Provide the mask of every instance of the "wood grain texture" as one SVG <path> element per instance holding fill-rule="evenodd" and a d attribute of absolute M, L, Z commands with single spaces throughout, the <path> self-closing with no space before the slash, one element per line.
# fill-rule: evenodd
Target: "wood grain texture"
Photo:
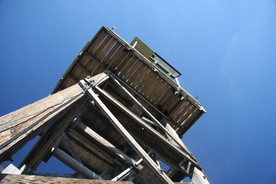
<path fill-rule="evenodd" d="M 43 184 L 47 183 L 51 184 L 76 184 L 74 183 L 83 184 L 133 184 L 133 182 L 123 182 L 117 181 L 99 180 L 79 179 L 71 178 L 51 177 L 42 176 L 28 175 L 5 175 L 1 174 L 0 177 L 0 183 L 15 184 L 29 183 L 36 184 Z"/>
<path fill-rule="evenodd" d="M 40 128 L 43 126 L 49 126 L 56 121 L 73 108 L 74 103 L 77 103 L 84 95 L 81 88 L 77 84 L 71 87 L 36 102 L 4 116 L 0 118 L 0 123 L 2 123 L 0 127 L 0 147 L 1 145 L 0 154 L 0 161 L 5 159 L 6 156 L 13 154 L 27 142 L 31 140 L 35 136 L 39 134 L 43 129 Z"/>
<path fill-rule="evenodd" d="M 87 92 L 90 97 L 95 101 L 97 105 L 108 118 L 109 118 L 113 125 L 117 130 L 120 133 L 136 152 L 136 153 L 142 157 L 144 161 L 154 174 L 154 176 L 159 178 L 160 180 L 159 184 L 160 183 L 172 183 L 172 182 L 169 177 L 166 176 L 166 174 L 161 172 L 156 164 L 149 156 L 145 151 L 129 133 L 122 125 L 118 120 L 110 111 L 105 105 L 99 98 L 92 89 L 89 89 Z"/>
<path fill-rule="evenodd" d="M 90 43 L 90 44 L 83 49 L 83 56 L 74 61 L 70 70 L 66 71 L 66 79 L 63 83 L 59 83 L 60 86 L 67 87 L 74 84 L 77 81 L 85 77 L 84 75 L 92 74 L 93 75 L 109 70 L 113 72 L 114 74 L 142 96 L 157 109 L 165 114 L 170 121 L 169 121 L 172 126 L 177 132 L 180 137 L 189 129 L 202 114 L 201 111 L 205 112 L 199 103 L 190 94 L 180 87 L 168 76 L 148 59 L 148 57 L 143 55 L 117 35 L 117 34 L 108 28 L 104 27 L 100 29 L 100 30 Z M 188 115 L 195 111 L 186 111 L 186 109 L 179 109 L 179 105 L 187 102 L 189 102 L 193 107 L 197 109 L 198 113 L 194 113 L 190 116 Z M 58 85 L 53 92 L 59 91 Z M 177 114 L 179 118 L 175 118 L 175 114 Z"/>
<path fill-rule="evenodd" d="M 47 183 L 52 184 L 76 184 L 74 183 L 83 184 L 133 184 L 133 182 L 129 181 L 118 181 L 102 180 L 98 180 L 80 179 L 72 178 L 52 177 L 41 176 L 29 175 L 6 175 L 0 174 L 0 181 L 1 183 L 14 184 L 30 183 L 35 184 L 43 184 Z M 191 184 L 193 183 L 188 183 L 184 182 L 184 183 L 180 183 L 182 184 Z M 179 184 L 177 181 L 175 184 Z"/>

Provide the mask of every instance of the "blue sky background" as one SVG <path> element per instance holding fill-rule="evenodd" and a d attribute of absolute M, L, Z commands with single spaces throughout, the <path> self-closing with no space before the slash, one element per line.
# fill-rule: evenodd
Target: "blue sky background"
<path fill-rule="evenodd" d="M 116 27 L 115 31 L 122 37 L 129 42 L 136 36 L 140 38 L 154 50 L 183 74 L 179 79 L 182 86 L 192 94 L 197 97 L 208 112 L 184 135 L 185 143 L 200 161 L 212 183 L 216 184 L 249 183 L 256 183 L 276 184 L 275 134 L 276 126 L 275 114 L 276 44 L 276 0 L 184 0 L 168 1 L 163 0 L 133 1 L 87 1 L 55 1 L 51 0 L 47 1 L 32 0 L 18 1 L 0 0 L 0 116 L 40 99 L 50 94 L 56 83 L 85 44 L 94 36 L 101 26 Z"/>

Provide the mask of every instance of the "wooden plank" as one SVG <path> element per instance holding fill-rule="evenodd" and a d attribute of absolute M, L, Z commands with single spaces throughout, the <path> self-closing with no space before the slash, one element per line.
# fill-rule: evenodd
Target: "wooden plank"
<path fill-rule="evenodd" d="M 148 71 L 145 75 L 145 77 L 141 77 L 139 82 L 135 84 L 140 87 L 138 87 L 140 93 L 145 96 L 151 99 L 153 95 L 152 93 L 151 95 L 151 91 L 152 91 L 155 86 L 156 88 L 156 86 L 158 82 L 158 77 L 159 76 L 155 75 L 154 71 L 148 70 Z M 145 80 L 146 79 L 148 80 Z"/>
<path fill-rule="evenodd" d="M 122 163 L 118 161 L 108 154 L 108 152 L 107 152 L 92 142 L 88 140 L 83 136 L 75 130 L 73 129 L 69 129 L 67 132 L 70 137 L 75 141 L 77 141 L 77 143 L 82 145 L 92 152 L 94 153 L 101 158 L 107 162 L 112 165 L 116 164 L 120 166 L 122 166 Z"/>
<path fill-rule="evenodd" d="M 166 100 L 166 101 L 162 106 L 165 110 L 166 111 L 167 111 L 170 115 L 171 111 L 168 111 L 168 106 L 172 103 L 176 101 L 177 101 L 178 97 L 179 96 L 175 95 L 174 91 L 173 93 L 170 97 L 170 98 Z"/>
<path fill-rule="evenodd" d="M 195 117 L 192 119 L 191 120 L 188 124 L 184 124 L 186 125 L 182 128 L 184 129 L 183 133 L 185 133 L 198 119 L 206 112 L 202 111 L 199 111 L 199 114 Z"/>
<path fill-rule="evenodd" d="M 91 73 L 93 68 L 94 68 L 93 65 L 94 64 L 97 62 L 92 60 L 94 59 L 87 53 L 84 53 L 84 55 L 80 61 L 79 62 L 85 69 L 86 67 L 86 70 L 90 73 Z"/>
<path fill-rule="evenodd" d="M 77 77 L 76 78 L 80 80 L 81 79 L 82 79 L 87 76 L 90 76 L 91 74 L 86 68 L 81 65 L 81 63 L 76 63 L 76 69 L 72 71 L 73 75 Z"/>
<path fill-rule="evenodd" d="M 88 62 L 86 66 L 88 71 L 93 75 L 95 75 L 94 72 L 95 72 L 95 68 L 99 66 L 101 64 L 94 58 L 90 56 L 92 55 L 90 55 L 87 53 L 86 53 L 88 58 L 89 58 Z"/>
<path fill-rule="evenodd" d="M 171 87 L 168 91 L 166 95 L 159 103 L 162 108 L 162 112 L 165 113 L 165 111 L 167 116 L 169 113 L 167 110 L 166 106 L 164 105 L 168 104 L 169 101 L 173 99 L 171 98 L 174 98 L 174 95 L 173 90 L 175 90 Z"/>
<path fill-rule="evenodd" d="M 157 104 L 155 105 L 162 107 L 161 105 L 163 100 L 164 101 L 168 95 L 170 90 L 171 90 L 171 86 L 169 85 L 167 85 L 165 89 L 162 93 L 162 95 L 161 93 L 158 99 L 157 99 L 155 103 Z"/>
<path fill-rule="evenodd" d="M 115 99 L 109 94 L 101 89 L 96 87 L 97 91 L 104 97 L 114 105 L 122 111 L 128 116 L 132 118 L 136 122 L 145 128 L 153 134 L 151 135 L 153 135 L 161 141 L 167 146 L 171 148 L 175 151 L 182 155 L 183 157 L 187 159 L 200 169 L 202 169 L 201 168 L 198 163 L 194 160 L 186 153 L 181 150 L 177 148 L 165 139 L 160 133 L 155 130 L 150 126 L 143 121 L 143 120 L 138 117 L 132 112 Z"/>
<path fill-rule="evenodd" d="M 95 75 L 96 75 L 105 71 L 106 69 L 103 65 L 103 64 L 98 62 L 96 67 L 94 68 L 92 72 L 94 76 Z"/>
<path fill-rule="evenodd" d="M 169 105 L 168 104 L 167 110 L 168 112 L 172 112 L 173 110 L 179 106 L 179 103 L 180 105 L 183 100 L 183 98 L 181 101 L 181 97 L 178 93 L 177 97 L 178 96 L 177 100 L 172 103 Z"/>
<path fill-rule="evenodd" d="M 94 56 L 89 53 L 86 53 L 86 54 L 89 58 L 89 62 L 90 62 L 87 67 L 88 67 L 87 69 L 91 74 L 96 75 L 100 73 L 105 71 L 106 69 L 106 68 L 103 63 Z"/>
<path fill-rule="evenodd" d="M 102 50 L 102 52 L 95 56 L 98 58 L 102 61 L 103 61 L 106 56 L 117 41 L 110 36 L 110 38 L 111 38 Z"/>
<path fill-rule="evenodd" d="M 133 184 L 133 182 L 131 181 L 119 181 L 101 180 L 81 179 L 77 178 L 73 178 L 55 177 L 44 176 L 30 175 L 10 175 L 0 174 L 0 182 L 2 183 L 11 184 L 20 183 L 28 183 L 43 184 L 47 183 L 52 184 L 64 184 L 64 183 L 68 184 L 72 184 L 76 183 L 81 184 Z M 192 184 L 190 183 L 182 183 L 181 181 L 181 184 Z"/>
<path fill-rule="evenodd" d="M 137 63 L 133 69 L 130 76 L 126 79 L 126 82 L 132 86 L 133 82 L 137 77 L 137 76 L 141 71 L 143 68 L 144 67 L 145 67 L 143 63 L 138 60 Z"/>
<path fill-rule="evenodd" d="M 137 75 L 137 78 L 133 81 L 133 85 L 135 90 L 138 90 L 139 93 L 141 92 L 139 90 L 140 90 L 143 83 L 144 82 L 150 79 L 151 79 L 150 76 L 151 72 L 152 72 L 150 68 L 145 65 L 145 66 L 139 75 Z M 146 95 L 145 97 L 147 98 Z"/>
<path fill-rule="evenodd" d="M 99 156 L 99 155 L 92 151 L 92 149 L 90 149 L 83 145 L 83 144 L 76 141 L 75 142 L 73 138 L 72 140 L 72 144 L 76 150 L 77 153 L 83 164 L 88 168 L 96 173 L 105 176 L 103 175 L 109 176 L 107 175 L 112 175 L 116 170 L 119 165 L 116 165 L 113 161 L 114 159 L 113 157 L 113 160 L 107 160 L 103 159 L 102 155 Z M 69 154 L 70 153 L 67 147 L 66 147 L 62 144 L 60 144 L 59 148 Z"/>
<path fill-rule="evenodd" d="M 125 62 L 127 59 L 127 58 L 131 56 L 133 54 L 129 51 L 127 51 L 123 50 L 120 54 L 112 64 L 111 66 L 110 64 L 110 68 L 112 71 L 113 69 L 115 73 L 116 72 L 121 64 Z"/>
<path fill-rule="evenodd" d="M 203 172 L 204 171 L 201 171 L 196 168 L 194 168 L 193 173 L 191 179 L 193 184 L 210 184 L 210 181 L 209 183 L 208 179 Z"/>
<path fill-rule="evenodd" d="M 1 172 L 3 174 L 21 174 L 22 172 L 23 171 L 19 169 L 15 166 L 13 164 L 9 164 L 8 166 L 4 168 Z"/>
<path fill-rule="evenodd" d="M 108 34 L 106 31 L 102 31 L 96 39 L 95 42 L 94 40 L 88 50 L 89 53 L 94 54 L 98 49 L 98 48 L 105 39 L 107 38 Z"/>
<path fill-rule="evenodd" d="M 63 136 L 62 144 L 66 145 L 65 146 L 69 151 L 73 157 L 75 159 L 79 162 L 82 163 L 82 162 L 77 153 L 69 138 L 65 133 Z"/>
<path fill-rule="evenodd" d="M 131 77 L 132 79 L 133 75 L 137 75 L 138 70 L 139 72 L 139 66 L 140 68 L 142 63 L 138 61 L 140 60 L 137 57 L 134 62 L 132 64 L 130 68 L 126 71 L 122 77 L 122 79 L 126 81 L 126 82 L 130 84 L 132 80 Z"/>
<path fill-rule="evenodd" d="M 168 88 L 168 84 L 161 78 L 157 79 L 159 80 L 159 84 L 157 88 L 154 89 L 152 93 L 153 99 L 153 104 L 156 105 L 158 100 L 159 100 L 160 96 L 162 96 L 164 91 Z"/>
<path fill-rule="evenodd" d="M 112 54 L 108 60 L 109 61 L 106 61 L 107 64 L 107 68 L 111 70 L 112 70 L 115 68 L 113 67 L 117 65 L 115 64 L 114 64 L 118 57 L 123 53 L 124 47 L 120 44 L 118 48 L 116 48 L 116 49 L 113 54 Z"/>
<path fill-rule="evenodd" d="M 52 173 L 33 173 L 32 176 L 38 176 L 53 177 L 68 178 L 72 178 L 76 177 L 76 174 L 66 174 Z"/>
<path fill-rule="evenodd" d="M 141 157 L 148 166 L 152 171 L 155 175 L 157 177 L 163 182 L 161 183 L 173 183 L 166 175 L 165 173 L 161 172 L 157 165 L 156 164 L 143 149 L 136 141 L 128 132 L 117 119 L 109 110 L 103 103 L 99 98 L 94 92 L 92 89 L 90 89 L 87 91 L 91 98 L 95 101 L 98 106 L 107 117 L 109 118 L 113 125 L 120 133 L 125 139 L 132 147 Z"/>
<path fill-rule="evenodd" d="M 128 90 L 133 94 L 134 94 L 135 97 L 140 100 L 142 104 L 146 105 L 147 109 L 150 109 L 151 112 L 155 112 L 157 115 L 168 119 L 168 117 L 164 114 L 155 106 L 143 97 L 142 95 L 132 88 L 132 87 L 122 80 L 115 75 L 114 76 L 111 72 L 112 77 L 113 77 L 117 80 Z"/>
<path fill-rule="evenodd" d="M 185 110 L 188 105 L 192 105 L 188 100 L 184 100 L 177 106 L 179 107 L 176 107 L 170 114 L 170 118 L 171 116 L 173 120 L 174 119 L 180 114 L 184 111 L 185 111 Z"/>
<path fill-rule="evenodd" d="M 146 166 L 147 167 L 145 167 L 138 173 L 137 174 L 134 179 L 134 183 L 143 184 L 162 183 L 162 179 L 161 181 L 160 178 L 155 176 L 151 169 Z"/>
<path fill-rule="evenodd" d="M 120 47 L 110 60 L 108 63 L 108 69 L 113 70 L 118 66 L 118 63 L 120 63 L 121 59 L 122 58 L 127 54 L 124 50 L 124 47 Z"/>
<path fill-rule="evenodd" d="M 175 119 L 178 123 L 182 122 L 189 117 L 194 110 L 197 109 L 195 106 L 191 104 L 191 106 L 180 113 L 179 113 L 177 117 L 175 117 Z"/>
<path fill-rule="evenodd" d="M 108 141 L 102 137 L 90 128 L 88 127 L 84 124 L 80 122 L 78 122 L 76 126 L 78 128 L 83 131 L 93 139 L 95 140 L 102 145 L 107 149 L 113 153 L 119 158 L 127 164 L 133 166 L 134 168 L 141 169 L 141 167 L 139 167 L 136 165 L 136 161 L 131 158 L 122 151 L 121 150 L 117 148 L 112 144 Z"/>
<path fill-rule="evenodd" d="M 62 86 L 64 89 L 69 87 L 77 83 L 78 81 L 74 78 L 73 78 L 71 74 L 68 74 L 65 79 L 62 85 Z"/>
<path fill-rule="evenodd" d="M 119 65 L 118 68 L 118 77 L 119 75 L 121 79 L 122 78 L 127 74 L 127 71 L 129 71 L 129 69 L 133 66 L 137 59 L 138 58 L 133 57 L 135 56 L 130 53 L 128 56 L 128 57 L 125 58 L 124 64 Z"/>
<path fill-rule="evenodd" d="M 106 56 L 105 55 L 103 59 L 104 65 L 108 66 L 108 64 L 112 57 L 117 53 L 119 49 L 122 45 L 117 41 L 116 42 L 114 46 L 113 44 L 113 46 L 110 50 L 110 52 L 109 50 Z"/>
<path fill-rule="evenodd" d="M 194 108 L 194 109 L 189 115 L 187 118 L 182 120 L 181 118 L 180 122 L 182 127 L 186 126 L 184 125 L 188 123 L 197 116 L 200 112 L 197 108 Z"/>
<path fill-rule="evenodd" d="M 46 176 L 26 175 L 8 175 L 0 174 L 0 182 L 3 183 L 11 184 L 20 183 L 28 183 L 43 184 L 47 183 L 52 184 L 64 184 L 64 183 L 68 184 L 72 184 L 76 183 L 81 184 L 133 184 L 133 182 L 129 181 L 117 181 L 101 180 L 81 179 L 72 178 L 52 177 Z"/>
<path fill-rule="evenodd" d="M 107 44 L 113 39 L 109 34 L 101 43 L 97 49 L 98 50 L 94 53 L 91 53 L 92 55 L 100 61 L 101 61 L 102 58 L 99 58 L 99 55 L 103 52 L 104 48 L 108 45 Z"/>
<path fill-rule="evenodd" d="M 174 167 L 170 169 L 167 173 L 168 176 L 175 182 L 177 181 L 178 182 L 182 181 L 187 175 L 186 173 L 182 172 L 177 168 Z"/>
<path fill-rule="evenodd" d="M 51 126 L 49 130 L 43 134 L 36 144 L 28 154 L 25 159 L 24 159 L 20 165 L 21 168 L 23 165 L 27 165 L 26 166 L 24 170 L 23 173 L 29 173 L 36 169 L 45 157 L 46 155 L 50 154 L 52 148 L 58 146 L 60 142 L 61 142 L 65 131 L 69 125 L 78 114 L 82 111 L 85 104 L 82 100 L 82 103 L 77 107 L 68 112 L 64 117 L 52 126 Z"/>
<path fill-rule="evenodd" d="M 166 163 L 171 166 L 176 166 L 183 160 L 183 156 L 174 150 L 170 147 L 169 147 L 162 142 L 156 137 L 147 129 L 138 124 L 131 119 L 127 120 L 129 121 L 123 121 L 124 126 L 139 143 L 140 144 L 144 147 L 156 154 L 160 160 L 164 161 Z M 117 111 L 121 113 L 123 112 Z"/>
<path fill-rule="evenodd" d="M 128 79 L 129 81 L 130 76 L 137 70 L 138 62 L 139 64 L 139 59 L 134 56 L 132 60 L 134 61 L 130 62 L 129 61 L 130 65 L 129 67 L 125 67 L 125 69 L 123 70 L 121 70 L 122 75 L 121 78 L 127 81 Z"/>
<path fill-rule="evenodd" d="M 53 150 L 53 155 L 63 162 L 71 168 L 76 171 L 83 176 L 87 178 L 93 179 L 102 180 L 102 177 L 89 169 L 79 162 L 74 159 L 66 153 L 60 149 L 59 148 L 55 148 L 54 152 Z"/>
<path fill-rule="evenodd" d="M 23 142 L 28 141 L 33 137 L 39 133 L 39 129 L 47 122 L 52 119 L 52 124 L 55 119 L 55 116 L 63 114 L 67 111 L 66 108 L 73 104 L 80 99 L 84 95 L 81 88 L 77 85 L 76 85 L 69 88 L 54 94 L 36 102 L 4 116 L 0 118 L 0 124 L 3 126 L 0 126 L 0 141 L 1 145 L 0 154 L 0 161 L 4 160 L 6 154 L 13 155 L 18 149 L 24 145 Z M 15 147 L 12 149 L 10 148 Z"/>
<path fill-rule="evenodd" d="M 191 154 L 187 149 L 179 138 L 176 134 L 172 128 L 171 130 L 167 121 L 166 123 L 168 127 L 169 128 L 165 128 L 162 124 L 162 123 L 157 120 L 140 102 L 125 88 L 113 77 L 111 75 L 111 78 L 120 89 L 132 99 L 132 101 L 144 111 L 146 115 L 148 115 L 155 124 L 166 134 L 182 149 L 191 157 Z M 100 91 L 102 94 L 105 92 L 100 89 L 100 88 L 96 86 L 96 89 Z"/>

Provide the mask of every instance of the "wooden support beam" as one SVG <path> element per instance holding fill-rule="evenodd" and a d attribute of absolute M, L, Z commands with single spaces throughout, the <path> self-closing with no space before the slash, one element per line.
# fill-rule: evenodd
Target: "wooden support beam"
<path fill-rule="evenodd" d="M 79 133 L 75 130 L 73 129 L 69 129 L 67 132 L 67 133 L 72 139 L 78 141 L 76 142 L 82 145 L 92 152 L 94 153 L 102 159 L 111 165 L 114 165 L 114 163 L 120 166 L 123 166 L 123 164 L 119 161 L 111 156 L 104 150 L 95 144 L 91 141 L 87 140 L 83 135 Z M 126 162 L 125 159 L 124 161 Z M 129 165 L 128 163 L 127 165 Z"/>
<path fill-rule="evenodd" d="M 74 159 L 66 153 L 60 149 L 59 148 L 55 148 L 54 152 L 53 150 L 53 155 L 63 162 L 71 168 L 76 171 L 83 176 L 87 178 L 92 179 L 102 180 L 102 177 L 99 175 L 90 170 L 79 162 Z"/>
<path fill-rule="evenodd" d="M 111 73 L 112 77 L 114 77 L 119 83 L 124 85 L 126 89 L 127 88 L 129 88 L 127 89 L 136 95 L 141 99 L 148 105 L 153 109 L 161 116 L 165 118 L 169 118 L 164 114 L 152 104 L 140 94 L 132 88 L 125 82 L 115 75 Z"/>
<path fill-rule="evenodd" d="M 66 183 L 69 184 L 73 183 L 84 184 L 133 184 L 133 182 L 129 181 L 115 181 L 101 180 L 81 179 L 74 178 L 56 177 L 45 176 L 29 175 L 10 175 L 0 174 L 0 183 L 12 184 L 17 183 L 20 181 L 22 183 L 30 183 L 41 184 L 45 184 L 45 180 L 48 184 L 62 184 Z M 193 184 L 191 183 L 177 183 L 180 184 Z"/>
<path fill-rule="evenodd" d="M 45 183 L 52 184 L 65 184 L 63 183 L 70 184 L 76 183 L 81 184 L 133 184 L 133 182 L 129 181 L 119 182 L 121 181 L 114 181 L 100 180 L 82 179 L 72 178 L 47 176 L 27 175 L 12 175 L 0 174 L 0 183 L 10 184 L 21 183 L 26 183 L 45 184 Z"/>
<path fill-rule="evenodd" d="M 152 171 L 155 175 L 157 177 L 159 177 L 163 184 L 164 183 L 174 183 L 169 179 L 171 178 L 167 177 L 165 173 L 159 169 L 155 162 L 151 159 L 143 149 L 137 142 L 128 132 L 117 119 L 110 111 L 94 92 L 92 89 L 88 89 L 90 90 L 87 90 L 87 94 L 95 101 L 97 105 L 101 110 L 109 119 L 113 125 L 117 130 L 125 139 L 134 150 L 142 157 L 144 161 Z"/>
<path fill-rule="evenodd" d="M 191 157 L 192 157 L 190 153 L 177 134 L 174 130 L 174 129 L 171 128 L 167 120 L 166 125 L 166 129 L 162 124 L 162 123 L 157 120 L 140 102 L 122 85 L 118 80 L 117 81 L 113 75 L 110 75 L 112 80 L 113 80 L 118 87 L 133 100 L 133 102 L 139 106 L 156 124 L 159 128 L 171 138 L 178 146 L 180 148 L 184 151 Z M 163 119 L 165 119 L 164 117 Z"/>
<path fill-rule="evenodd" d="M 79 123 L 75 126 L 79 129 L 83 131 L 93 139 L 95 140 L 106 148 L 113 153 L 119 158 L 127 164 L 132 166 L 139 170 L 143 169 L 142 168 L 142 167 L 137 165 L 135 160 L 134 160 L 127 155 L 122 151 L 116 147 L 108 141 L 102 137 L 90 128 L 88 127 L 84 124 L 80 122 L 77 122 Z"/>
<path fill-rule="evenodd" d="M 110 73 L 109 71 L 105 71 L 105 72 L 99 74 L 92 77 L 89 77 L 85 78 L 85 81 L 89 83 L 90 85 L 95 86 L 97 86 L 95 85 L 99 86 L 106 82 L 109 78 L 109 73 Z M 79 83 L 79 85 L 86 84 L 84 83 Z"/>
<path fill-rule="evenodd" d="M 83 102 L 86 100 L 86 97 L 83 97 L 83 100 L 79 101 L 79 102 L 75 108 L 74 108 L 61 118 L 61 120 L 54 124 L 48 131 L 44 133 L 20 165 L 21 168 L 23 165 L 27 165 L 23 173 L 29 173 L 36 169 L 43 159 L 45 159 L 45 156 L 50 154 L 52 147 L 54 147 L 58 146 L 62 139 L 65 131 L 68 127 L 70 123 L 72 123 L 75 118 L 79 115 L 85 106 L 87 104 Z"/>
<path fill-rule="evenodd" d="M 76 176 L 76 174 L 66 174 L 52 173 L 33 173 L 33 176 L 40 176 L 53 177 L 68 178 L 75 178 Z"/>
<path fill-rule="evenodd" d="M 128 177 L 132 174 L 131 173 L 135 172 L 131 169 L 133 168 L 132 167 L 125 169 L 125 170 L 112 179 L 111 181 L 121 181 L 127 177 Z"/>
<path fill-rule="evenodd" d="M 49 96 L 30 105 L 24 107 L 18 110 L 4 116 L 0 118 L 0 163 L 9 158 L 34 137 L 44 131 L 52 124 L 73 108 L 84 95 L 83 91 L 77 84 L 71 87 Z"/>
<path fill-rule="evenodd" d="M 82 163 L 82 162 L 77 153 L 75 149 L 71 143 L 70 140 L 66 134 L 64 134 L 63 137 L 63 141 L 66 146 L 70 152 L 74 159 L 76 159 L 78 162 Z"/>
<path fill-rule="evenodd" d="M 191 179 L 193 184 L 210 184 L 209 180 L 208 179 L 203 172 L 204 171 L 201 171 L 196 168 L 194 168 Z"/>
<path fill-rule="evenodd" d="M 170 131 L 170 135 L 174 137 L 173 141 L 170 142 L 174 142 L 177 141 L 179 146 L 180 143 L 181 144 L 185 151 L 189 156 L 195 160 L 197 159 L 194 156 L 188 149 L 182 141 L 176 132 L 174 128 L 172 128 L 169 122 L 166 118 L 162 118 L 161 121 L 161 123 L 165 124 L 165 128 L 166 128 L 169 133 Z"/>
<path fill-rule="evenodd" d="M 167 140 L 158 132 L 155 130 L 141 119 L 141 118 L 138 117 L 132 112 L 119 102 L 115 99 L 109 94 L 105 91 L 96 86 L 97 87 L 95 87 L 100 94 L 123 112 L 134 120 L 135 120 L 135 122 L 139 124 L 145 128 L 152 133 L 152 135 L 159 139 L 161 141 L 167 146 L 171 148 L 176 152 L 181 155 L 195 165 L 197 168 L 202 169 L 200 165 L 194 160 L 188 154 L 177 148 L 173 145 Z"/>
<path fill-rule="evenodd" d="M 178 182 L 179 182 L 183 180 L 183 178 L 184 178 L 188 176 L 187 173 L 186 173 L 182 171 L 178 168 L 174 167 L 172 167 L 168 172 L 167 170 L 167 175 L 173 180 L 171 181 Z"/>

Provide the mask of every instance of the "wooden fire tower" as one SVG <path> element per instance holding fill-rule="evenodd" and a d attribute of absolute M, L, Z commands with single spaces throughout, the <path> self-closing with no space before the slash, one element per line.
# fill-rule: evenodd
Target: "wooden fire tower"
<path fill-rule="evenodd" d="M 26 183 L 81 183 L 100 184 L 123 183 L 160 184 L 180 182 L 186 177 L 191 178 L 191 183 L 198 184 L 210 184 L 204 173 L 201 166 L 180 139 L 187 130 L 206 112 L 199 102 L 179 85 L 177 77 L 181 74 L 138 38 L 135 38 L 130 45 L 112 30 L 106 27 L 102 27 L 91 41 L 87 43 L 57 84 L 51 95 L 45 98 L 6 115 L 0 118 L 0 163 L 11 159 L 14 154 L 35 137 L 40 137 L 19 165 L 11 164 L 1 169 L 0 182 L 7 183 L 21 182 Z M 58 159 L 73 170 L 72 174 L 37 173 L 36 169 L 42 162 L 46 162 L 53 156 Z"/>

